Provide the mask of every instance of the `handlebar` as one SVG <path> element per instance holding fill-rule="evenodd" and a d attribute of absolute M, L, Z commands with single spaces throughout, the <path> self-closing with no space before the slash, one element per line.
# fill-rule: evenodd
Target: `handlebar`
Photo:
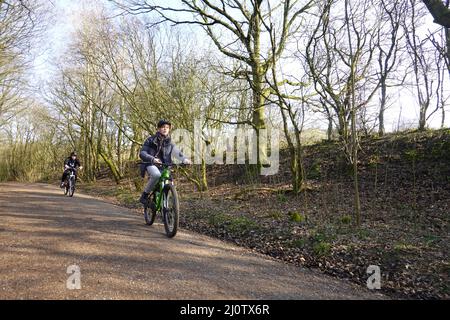
<path fill-rule="evenodd" d="M 161 163 L 145 162 L 139 162 L 136 164 L 148 164 L 163 167 L 171 167 L 184 166 L 187 164 L 180 163 L 182 164 L 167 163 L 163 162 Z"/>
<path fill-rule="evenodd" d="M 81 166 L 77 168 L 69 166 L 66 165 L 65 168 L 65 170 L 71 170 L 75 171 L 82 170 L 83 167 Z"/>

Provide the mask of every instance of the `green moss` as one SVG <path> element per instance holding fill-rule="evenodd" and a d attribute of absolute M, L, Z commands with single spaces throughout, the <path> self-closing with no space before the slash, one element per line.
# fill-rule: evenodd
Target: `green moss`
<path fill-rule="evenodd" d="M 242 233 L 247 232 L 252 230 L 256 230 L 260 229 L 259 225 L 251 219 L 243 216 L 241 217 L 232 217 L 228 215 L 224 214 L 217 214 L 209 217 L 208 220 L 210 224 L 216 227 L 222 227 L 231 233 Z"/>
<path fill-rule="evenodd" d="M 282 220 L 283 216 L 284 215 L 280 212 L 275 211 L 270 213 L 265 217 L 267 218 L 275 220 Z"/>
<path fill-rule="evenodd" d="M 439 239 L 440 238 L 434 235 L 428 235 L 424 237 L 424 241 L 426 246 L 430 246 L 437 242 Z"/>
<path fill-rule="evenodd" d="M 220 227 L 223 226 L 230 221 L 230 217 L 224 214 L 216 214 L 208 217 L 208 223 L 216 227 Z"/>
<path fill-rule="evenodd" d="M 414 251 L 419 250 L 419 248 L 411 244 L 400 242 L 394 245 L 393 249 L 398 252 L 401 251 Z"/>
<path fill-rule="evenodd" d="M 305 216 L 297 212 L 290 212 L 289 214 L 291 222 L 301 223 L 305 221 Z"/>
<path fill-rule="evenodd" d="M 370 232 L 367 230 L 363 229 L 359 229 L 357 232 L 357 237 L 362 240 L 366 239 L 370 237 Z"/>
<path fill-rule="evenodd" d="M 288 201 L 288 199 L 286 195 L 282 193 L 278 193 L 277 196 L 277 200 L 280 202 L 284 203 Z"/>
<path fill-rule="evenodd" d="M 313 249 L 314 253 L 318 256 L 325 256 L 330 254 L 331 252 L 331 244 L 327 242 L 321 242 L 318 242 L 313 245 Z"/>
<path fill-rule="evenodd" d="M 235 233 L 239 233 L 246 232 L 251 230 L 255 230 L 259 229 L 259 227 L 256 222 L 246 217 L 238 217 L 230 220 L 227 229 L 231 232 Z"/>
<path fill-rule="evenodd" d="M 342 216 L 340 220 L 342 222 L 340 223 L 346 224 L 350 224 L 352 220 L 352 219 L 351 215 L 346 215 Z"/>

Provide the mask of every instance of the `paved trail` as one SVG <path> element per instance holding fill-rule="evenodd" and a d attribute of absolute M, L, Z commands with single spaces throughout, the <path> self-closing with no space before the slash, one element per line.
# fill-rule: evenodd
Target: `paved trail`
<path fill-rule="evenodd" d="M 382 297 L 348 282 L 333 279 L 320 273 L 284 264 L 235 246 L 198 234 L 182 230 L 172 239 L 166 238 L 163 226 L 158 223 L 150 228 L 143 223 L 143 217 L 130 210 L 107 203 L 85 195 L 75 194 L 74 198 L 64 197 L 62 191 L 56 187 L 43 184 L 31 184 L 5 183 L 0 185 L 0 299 L 318 299 L 371 299 Z M 67 290 L 66 283 L 68 278 L 67 269 L 71 265 L 79 265 L 81 272 L 81 290 Z"/>

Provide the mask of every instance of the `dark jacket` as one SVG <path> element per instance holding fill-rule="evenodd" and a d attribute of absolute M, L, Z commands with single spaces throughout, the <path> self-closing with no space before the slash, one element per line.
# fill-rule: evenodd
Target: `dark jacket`
<path fill-rule="evenodd" d="M 179 149 L 175 145 L 171 140 L 170 136 L 165 138 L 158 132 L 156 134 L 147 138 L 143 145 L 139 155 L 141 159 L 145 162 L 150 162 L 145 164 L 141 164 L 141 176 L 144 178 L 147 166 L 153 165 L 155 157 L 159 158 L 163 163 L 172 163 L 172 156 L 173 156 L 182 161 L 184 161 L 185 157 Z"/>
<path fill-rule="evenodd" d="M 73 160 L 72 157 L 68 157 L 64 162 L 64 166 L 65 165 L 69 166 L 75 169 L 78 169 L 81 165 L 79 160 L 77 159 Z"/>

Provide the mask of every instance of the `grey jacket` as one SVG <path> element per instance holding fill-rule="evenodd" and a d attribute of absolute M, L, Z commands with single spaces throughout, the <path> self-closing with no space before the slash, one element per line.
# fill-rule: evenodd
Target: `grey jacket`
<path fill-rule="evenodd" d="M 157 154 L 159 159 L 164 163 L 172 163 L 172 156 L 183 162 L 186 158 L 183 154 L 175 145 L 171 140 L 170 136 L 165 138 L 158 132 L 156 134 L 147 138 L 143 145 L 139 155 L 142 160 L 150 163 L 141 164 L 141 176 L 144 177 L 145 176 L 146 168 L 151 165 L 153 165 L 153 162 Z"/>

